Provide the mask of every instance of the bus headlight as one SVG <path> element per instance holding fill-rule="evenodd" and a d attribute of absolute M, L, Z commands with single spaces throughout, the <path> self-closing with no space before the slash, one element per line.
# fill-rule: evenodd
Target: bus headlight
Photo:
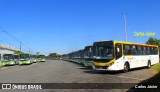
<path fill-rule="evenodd" d="M 108 65 L 109 66 L 111 66 L 115 63 L 113 62 Z"/>

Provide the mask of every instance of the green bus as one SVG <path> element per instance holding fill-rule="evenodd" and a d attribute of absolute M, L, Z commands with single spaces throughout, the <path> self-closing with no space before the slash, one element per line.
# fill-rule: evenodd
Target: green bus
<path fill-rule="evenodd" d="M 86 46 L 84 50 L 84 61 L 83 62 L 84 66 L 87 66 L 92 67 L 93 63 L 93 46 Z"/>
<path fill-rule="evenodd" d="M 20 55 L 19 65 L 32 64 L 32 61 L 30 57 L 30 54 L 23 54 L 25 53 L 21 54 Z"/>
<path fill-rule="evenodd" d="M 85 51 L 83 50 L 79 50 L 78 53 L 78 58 L 76 58 L 76 62 L 82 64 L 83 64 L 84 56 L 83 52 Z"/>
<path fill-rule="evenodd" d="M 62 56 L 62 60 L 67 61 L 69 60 L 69 55 L 67 54 L 63 54 Z"/>
<path fill-rule="evenodd" d="M 20 60 L 19 54 L 13 54 L 15 61 L 16 64 L 19 64 L 19 60 Z"/>
<path fill-rule="evenodd" d="M 2 64 L 3 66 L 10 65 L 15 65 L 16 64 L 13 54 L 3 54 L 2 59 Z"/>
<path fill-rule="evenodd" d="M 37 60 L 37 55 L 32 55 L 31 58 L 32 58 L 32 62 L 35 63 L 39 60 Z"/>
<path fill-rule="evenodd" d="M 69 61 L 74 62 L 81 64 L 83 64 L 84 56 L 84 52 L 83 54 L 84 50 L 80 50 L 78 51 L 72 52 L 68 54 L 69 56 Z"/>
<path fill-rule="evenodd" d="M 73 52 L 69 53 L 69 61 L 73 62 L 77 62 L 78 58 L 78 51 Z"/>
<path fill-rule="evenodd" d="M 45 55 L 38 55 L 37 58 L 38 62 L 45 62 L 46 60 L 45 59 Z"/>

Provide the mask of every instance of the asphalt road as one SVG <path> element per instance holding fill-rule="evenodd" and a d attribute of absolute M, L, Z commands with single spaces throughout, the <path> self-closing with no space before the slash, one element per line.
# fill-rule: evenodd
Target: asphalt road
<path fill-rule="evenodd" d="M 60 60 L 46 60 L 46 62 L 41 62 L 35 63 L 31 65 L 27 65 L 19 66 L 20 65 L 12 66 L 8 66 L 0 68 L 0 83 L 138 83 L 153 76 L 155 73 L 153 70 L 144 68 L 140 69 L 133 70 L 129 72 L 125 73 L 119 72 L 96 72 L 89 68 L 84 67 L 81 65 L 66 61 Z M 116 92 L 124 92 L 128 89 L 46 89 L 44 90 L 0 90 L 0 91 L 7 92 L 20 92 L 24 91 L 27 92 L 85 92 L 111 92 L 109 91 Z"/>

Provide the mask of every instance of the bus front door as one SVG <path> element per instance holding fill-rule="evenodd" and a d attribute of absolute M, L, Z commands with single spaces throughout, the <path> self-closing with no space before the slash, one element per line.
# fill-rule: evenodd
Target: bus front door
<path fill-rule="evenodd" d="M 116 59 L 119 59 L 122 55 L 122 44 L 118 43 L 115 45 L 116 57 Z"/>

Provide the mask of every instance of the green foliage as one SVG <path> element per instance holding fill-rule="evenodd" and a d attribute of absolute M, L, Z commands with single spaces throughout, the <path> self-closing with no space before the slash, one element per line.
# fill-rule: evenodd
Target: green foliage
<path fill-rule="evenodd" d="M 17 50 L 13 52 L 15 53 L 13 54 L 22 54 L 24 52 L 22 52 L 18 50 Z"/>
<path fill-rule="evenodd" d="M 58 59 L 62 56 L 56 53 L 50 53 L 48 56 L 49 59 Z"/>
<path fill-rule="evenodd" d="M 150 37 L 146 43 L 147 44 L 156 45 L 160 47 L 160 40 L 155 38 Z"/>
<path fill-rule="evenodd" d="M 156 64 L 154 66 L 150 67 L 158 72 L 160 72 L 160 63 Z"/>
<path fill-rule="evenodd" d="M 51 53 L 50 52 L 49 57 L 57 57 L 57 53 Z"/>

